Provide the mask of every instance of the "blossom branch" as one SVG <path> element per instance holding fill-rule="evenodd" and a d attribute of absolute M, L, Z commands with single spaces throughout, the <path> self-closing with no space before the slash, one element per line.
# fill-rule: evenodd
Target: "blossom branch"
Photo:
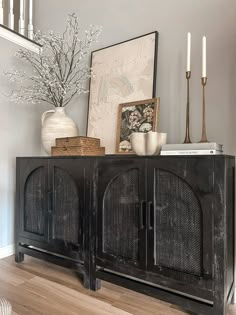
<path fill-rule="evenodd" d="M 76 16 L 73 14 L 68 17 L 66 28 L 62 35 L 57 35 L 52 31 L 47 34 L 42 34 L 39 30 L 35 35 L 34 40 L 43 46 L 39 54 L 22 49 L 17 53 L 17 57 L 26 61 L 32 67 L 33 73 L 27 73 L 24 71 L 13 71 L 6 74 L 11 82 L 20 83 L 27 82 L 29 85 L 13 91 L 11 98 L 17 102 L 28 102 L 37 103 L 43 101 L 47 102 L 52 105 L 59 107 L 65 106 L 77 95 L 88 92 L 85 86 L 86 82 L 91 76 L 91 69 L 86 65 L 85 58 L 88 56 L 91 45 L 96 41 L 101 32 L 101 28 L 96 26 L 90 26 L 90 30 L 85 32 L 85 37 L 84 41 L 79 38 L 80 27 Z"/>

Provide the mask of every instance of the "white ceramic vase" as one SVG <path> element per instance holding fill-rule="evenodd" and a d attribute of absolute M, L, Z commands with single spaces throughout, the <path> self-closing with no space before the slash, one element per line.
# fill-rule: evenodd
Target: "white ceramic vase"
<path fill-rule="evenodd" d="M 51 152 L 51 147 L 56 145 L 55 144 L 55 138 L 70 137 L 77 136 L 78 134 L 78 130 L 76 125 L 74 121 L 69 117 L 66 114 L 64 107 L 55 107 L 55 110 L 50 110 L 43 113 L 41 118 L 42 122 L 42 126 L 41 137 L 42 143 L 45 150 L 50 156 Z"/>

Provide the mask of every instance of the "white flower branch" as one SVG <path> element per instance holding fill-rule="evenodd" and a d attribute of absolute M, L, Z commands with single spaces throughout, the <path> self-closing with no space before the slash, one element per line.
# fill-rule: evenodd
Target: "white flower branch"
<path fill-rule="evenodd" d="M 58 35 L 51 31 L 47 34 L 44 34 L 39 31 L 35 34 L 34 40 L 41 44 L 42 48 L 39 54 L 34 53 L 30 51 L 21 49 L 17 53 L 17 57 L 24 60 L 31 65 L 33 71 L 30 73 L 23 71 L 12 70 L 11 72 L 6 73 L 10 81 L 20 84 L 24 83 L 28 84 L 12 92 L 11 99 L 16 102 L 24 102 L 39 103 L 44 101 L 57 107 L 61 107 L 65 106 L 77 95 L 88 92 L 85 87 L 87 81 L 91 76 L 91 68 L 86 65 L 85 58 L 89 53 L 92 45 L 97 39 L 101 32 L 101 27 L 90 25 L 89 31 L 85 31 L 85 37 L 83 41 L 79 37 L 80 28 L 77 17 L 73 14 L 68 17 L 66 29 L 62 35 Z"/>

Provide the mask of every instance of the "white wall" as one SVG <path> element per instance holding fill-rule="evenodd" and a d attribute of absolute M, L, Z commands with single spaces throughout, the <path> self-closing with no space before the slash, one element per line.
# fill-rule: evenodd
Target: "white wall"
<path fill-rule="evenodd" d="M 64 29 L 67 13 L 78 13 L 82 31 L 91 24 L 98 24 L 103 26 L 103 31 L 97 48 L 103 47 L 156 30 L 159 31 L 159 46 L 157 76 L 157 96 L 161 96 L 160 131 L 168 132 L 168 139 L 171 143 L 183 141 L 185 132 L 186 81 L 185 77 L 186 57 L 186 35 L 189 30 L 192 34 L 192 68 L 191 91 L 191 137 L 193 141 L 199 141 L 201 136 L 201 41 L 202 35 L 207 35 L 207 70 L 208 74 L 207 95 L 207 132 L 209 140 L 223 143 L 227 153 L 235 153 L 236 142 L 234 138 L 235 129 L 234 124 L 236 116 L 235 108 L 236 90 L 236 0 L 145 0 L 121 0 L 117 1 L 113 0 L 69 0 L 65 1 L 59 0 L 50 0 L 46 1 L 36 0 L 36 26 L 42 30 L 53 29 L 60 32 Z M 82 133 L 85 132 L 87 105 L 87 98 L 85 97 L 69 105 L 68 109 L 78 124 Z"/>

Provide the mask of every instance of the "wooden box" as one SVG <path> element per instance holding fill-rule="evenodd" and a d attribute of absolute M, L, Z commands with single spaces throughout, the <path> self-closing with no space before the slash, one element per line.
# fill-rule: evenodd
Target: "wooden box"
<path fill-rule="evenodd" d="M 56 141 L 56 147 L 60 147 L 77 146 L 83 146 L 91 148 L 94 147 L 100 147 L 100 139 L 96 138 L 80 136 L 77 136 L 75 137 L 57 138 Z"/>
<path fill-rule="evenodd" d="M 54 156 L 104 156 L 105 154 L 105 147 L 96 147 L 76 146 L 66 146 L 62 147 L 56 146 L 58 147 L 52 147 L 51 150 L 51 155 Z"/>

